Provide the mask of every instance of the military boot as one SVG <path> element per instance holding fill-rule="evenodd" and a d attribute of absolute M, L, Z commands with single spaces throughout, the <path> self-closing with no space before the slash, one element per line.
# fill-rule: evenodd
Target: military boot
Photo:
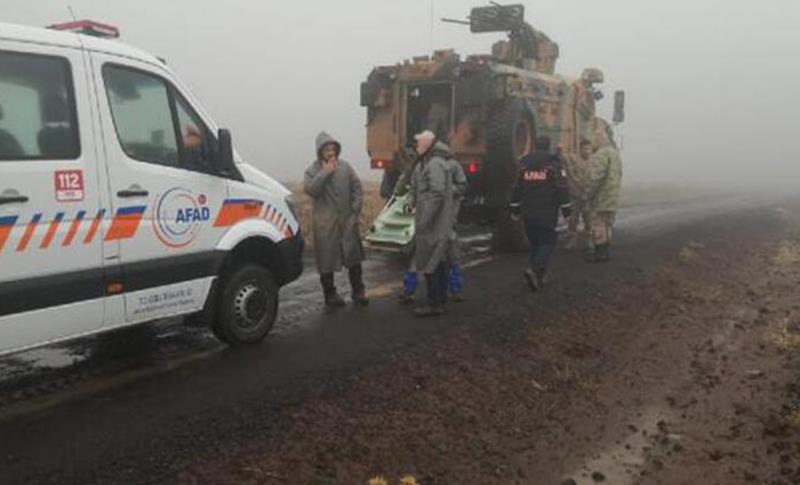
<path fill-rule="evenodd" d="M 600 245 L 596 247 L 595 254 L 595 263 L 606 263 L 610 261 L 610 250 L 609 245 L 605 244 L 606 245 Z"/>
<path fill-rule="evenodd" d="M 568 251 L 573 251 L 579 248 L 579 239 L 578 235 L 574 234 L 570 234 L 567 238 L 563 248 Z"/>

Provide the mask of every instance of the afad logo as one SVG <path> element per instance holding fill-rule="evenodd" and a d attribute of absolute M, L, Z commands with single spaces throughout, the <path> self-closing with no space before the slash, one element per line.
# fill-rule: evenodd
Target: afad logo
<path fill-rule="evenodd" d="M 182 188 L 173 188 L 162 195 L 157 202 L 153 219 L 153 227 L 156 235 L 160 241 L 168 247 L 177 248 L 186 247 L 194 241 L 202 227 L 202 225 L 211 219 L 211 212 L 207 205 L 207 199 L 205 195 L 196 196 L 189 190 Z"/>

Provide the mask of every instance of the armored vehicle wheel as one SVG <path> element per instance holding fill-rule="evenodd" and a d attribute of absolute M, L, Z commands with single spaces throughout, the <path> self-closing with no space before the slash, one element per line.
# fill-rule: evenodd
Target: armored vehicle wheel
<path fill-rule="evenodd" d="M 533 117 L 523 99 L 513 98 L 505 101 L 494 110 L 490 119 L 487 133 L 489 172 L 488 183 L 487 204 L 492 211 L 494 218 L 494 246 L 496 250 L 517 252 L 526 250 L 527 244 L 521 223 L 511 220 L 506 210 L 506 206 L 510 198 L 510 193 L 519 170 L 519 159 L 532 150 L 535 138 L 535 128 Z"/>
<path fill-rule="evenodd" d="M 253 264 L 244 264 L 234 269 L 223 279 L 217 316 L 212 326 L 213 333 L 222 341 L 231 345 L 240 345 L 257 343 L 263 340 L 271 330 L 276 320 L 278 307 L 278 287 L 271 273 L 261 265 Z"/>

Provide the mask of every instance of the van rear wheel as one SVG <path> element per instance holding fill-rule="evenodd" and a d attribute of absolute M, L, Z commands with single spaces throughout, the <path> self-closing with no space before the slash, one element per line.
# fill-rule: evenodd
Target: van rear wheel
<path fill-rule="evenodd" d="M 237 267 L 224 278 L 219 304 L 218 317 L 212 327 L 213 332 L 222 341 L 234 346 L 258 343 L 266 337 L 273 327 L 277 316 L 278 306 L 278 286 L 269 270 L 257 264 L 248 263 Z"/>

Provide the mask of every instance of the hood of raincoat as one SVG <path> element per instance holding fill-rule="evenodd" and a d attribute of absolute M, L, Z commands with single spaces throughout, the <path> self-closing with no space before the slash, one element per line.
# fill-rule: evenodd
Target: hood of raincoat
<path fill-rule="evenodd" d="M 429 151 L 422 157 L 422 160 L 429 160 L 433 158 L 438 157 L 445 159 L 445 160 L 453 158 L 452 152 L 450 147 L 445 143 L 441 141 L 436 141 Z"/>
<path fill-rule="evenodd" d="M 337 150 L 337 158 L 341 153 L 341 145 L 339 141 L 329 134 L 325 132 L 321 132 L 317 137 L 315 142 L 317 158 L 321 160 L 322 156 L 321 155 L 322 148 L 326 145 L 331 143 L 335 145 Z"/>

